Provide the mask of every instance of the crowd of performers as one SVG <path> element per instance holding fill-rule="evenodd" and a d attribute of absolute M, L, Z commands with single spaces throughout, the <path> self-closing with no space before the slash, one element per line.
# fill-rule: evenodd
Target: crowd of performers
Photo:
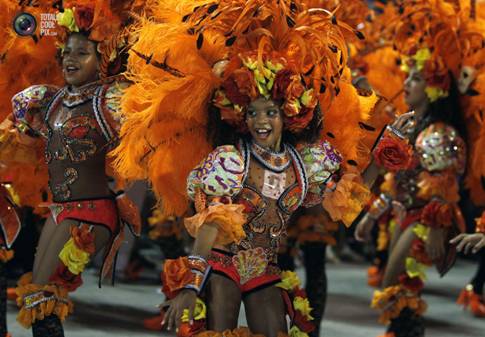
<path fill-rule="evenodd" d="M 485 116 L 485 2 L 459 0 L 367 1 L 347 0 L 93 0 L 31 1 L 1 0 L 0 71 L 2 75 L 0 141 L 0 337 L 9 336 L 6 325 L 7 263 L 16 253 L 12 248 L 23 226 L 33 232 L 33 213 L 42 227 L 30 273 L 21 276 L 14 294 L 19 310 L 17 320 L 36 336 L 64 336 L 62 321 L 74 310 L 68 295 L 82 285 L 81 273 L 95 256 L 103 251 L 100 281 L 114 271 L 113 262 L 127 229 L 139 237 L 144 222 L 152 226 L 149 237 L 160 242 L 164 253 L 160 315 L 155 324 L 180 336 L 239 336 L 294 337 L 319 336 L 326 303 L 327 281 L 325 269 L 326 246 L 335 242 L 333 234 L 343 227 L 354 229 L 356 240 L 372 242 L 376 248 L 375 264 L 369 268 L 369 284 L 377 288 L 370 305 L 381 312 L 380 321 L 387 326 L 385 337 L 424 337 L 426 303 L 421 297 L 427 267 L 435 266 L 442 277 L 452 268 L 458 252 L 480 255 L 478 272 L 457 300 L 477 317 L 485 317 L 485 191 Z M 24 11 L 38 18 L 43 13 L 56 13 L 56 36 L 16 35 L 10 19 Z M 147 200 L 143 218 L 123 190 L 137 180 L 147 180 L 155 200 Z M 294 270 L 296 257 L 302 255 L 307 284 L 303 285 Z M 240 304 L 244 303 L 248 327 L 238 327 Z M 192 238 L 187 249 L 184 232 Z"/>

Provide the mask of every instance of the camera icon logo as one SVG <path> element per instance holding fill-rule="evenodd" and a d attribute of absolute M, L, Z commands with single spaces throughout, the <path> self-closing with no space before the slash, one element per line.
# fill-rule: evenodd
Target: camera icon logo
<path fill-rule="evenodd" d="M 37 27 L 37 22 L 35 18 L 32 14 L 25 12 L 17 14 L 13 21 L 13 28 L 16 33 L 20 36 L 31 36 L 35 34 Z"/>

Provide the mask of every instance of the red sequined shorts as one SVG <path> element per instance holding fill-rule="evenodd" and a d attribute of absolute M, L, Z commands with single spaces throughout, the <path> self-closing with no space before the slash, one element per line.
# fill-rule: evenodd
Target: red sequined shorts
<path fill-rule="evenodd" d="M 235 254 L 225 251 L 217 249 L 212 249 L 208 262 L 212 268 L 212 272 L 223 275 L 233 280 L 240 289 L 243 294 L 275 284 L 281 280 L 281 272 L 276 264 L 269 262 L 263 248 L 254 248 L 256 249 L 242 250 Z"/>

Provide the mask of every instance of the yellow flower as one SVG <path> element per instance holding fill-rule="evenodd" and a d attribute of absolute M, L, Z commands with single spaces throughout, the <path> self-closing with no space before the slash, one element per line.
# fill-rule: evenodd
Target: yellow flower
<path fill-rule="evenodd" d="M 65 12 L 58 13 L 56 16 L 57 23 L 61 26 L 65 27 L 71 32 L 79 32 L 79 29 L 76 24 L 74 16 L 74 12 L 73 10 L 68 8 L 63 11 Z"/>
<path fill-rule="evenodd" d="M 299 311 L 309 320 L 313 320 L 313 318 L 310 314 L 312 310 L 312 309 L 309 302 L 307 298 L 303 298 L 297 296 L 293 301 L 294 308 Z"/>
<path fill-rule="evenodd" d="M 196 304 L 194 313 L 193 318 L 194 316 L 194 320 L 201 320 L 206 318 L 206 306 L 204 302 L 201 299 L 197 298 L 196 300 Z M 184 309 L 183 314 L 181 320 L 184 324 L 189 322 L 189 318 L 188 313 L 189 313 L 188 309 Z"/>
<path fill-rule="evenodd" d="M 429 49 L 427 48 L 423 48 L 419 50 L 418 50 L 416 54 L 413 57 L 413 58 L 416 62 L 416 67 L 418 71 L 421 71 L 423 69 L 426 62 L 428 60 L 431 58 L 431 53 Z"/>
<path fill-rule="evenodd" d="M 419 224 L 414 227 L 413 231 L 420 240 L 426 241 L 428 236 L 429 231 L 429 227 L 425 226 L 421 224 Z"/>
<path fill-rule="evenodd" d="M 300 99 L 302 104 L 307 107 L 314 101 L 313 89 L 308 89 L 310 90 L 306 90 L 301 97 L 301 99 Z"/>
<path fill-rule="evenodd" d="M 426 280 L 426 276 L 425 272 L 427 268 L 426 265 L 417 262 L 416 259 L 412 258 L 413 257 L 409 257 L 407 258 L 406 259 L 406 271 L 408 276 L 412 278 L 415 277 L 419 277 L 422 281 Z"/>
<path fill-rule="evenodd" d="M 284 65 L 280 63 L 275 63 L 274 65 L 271 61 L 267 61 L 266 63 L 266 67 L 274 73 L 276 73 L 278 72 L 284 68 Z"/>
<path fill-rule="evenodd" d="M 428 86 L 425 88 L 425 92 L 431 102 L 435 102 L 437 100 L 448 96 L 448 92 L 442 89 L 443 88 L 433 87 Z"/>
<path fill-rule="evenodd" d="M 308 337 L 308 334 L 304 332 L 303 332 L 296 326 L 292 326 L 289 332 L 289 337 Z"/>
<path fill-rule="evenodd" d="M 282 281 L 281 282 L 277 284 L 277 286 L 288 291 L 290 291 L 301 286 L 301 283 L 296 273 L 291 271 L 283 271 L 281 274 Z"/>
<path fill-rule="evenodd" d="M 59 255 L 60 260 L 66 265 L 70 272 L 76 275 L 80 274 L 82 272 L 89 261 L 90 254 L 78 248 L 75 244 L 73 239 L 71 238 L 64 246 Z"/>

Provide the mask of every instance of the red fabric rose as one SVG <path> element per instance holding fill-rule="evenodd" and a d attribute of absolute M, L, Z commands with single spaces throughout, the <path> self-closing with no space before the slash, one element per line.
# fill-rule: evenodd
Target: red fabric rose
<path fill-rule="evenodd" d="M 300 330 L 306 333 L 309 333 L 315 330 L 315 325 L 304 316 L 297 310 L 295 310 L 295 316 L 293 322 Z"/>
<path fill-rule="evenodd" d="M 82 285 L 83 281 L 82 282 L 81 274 L 76 275 L 70 272 L 68 268 L 62 263 L 60 263 L 54 273 L 49 279 L 49 282 L 65 289 L 70 292 L 72 292 Z"/>
<path fill-rule="evenodd" d="M 412 256 L 418 262 L 426 265 L 429 266 L 433 264 L 433 262 L 429 257 L 427 254 L 424 242 L 420 239 L 415 239 L 412 244 L 410 254 L 411 258 Z"/>
<path fill-rule="evenodd" d="M 423 281 L 418 277 L 410 277 L 406 274 L 404 274 L 399 277 L 399 281 L 406 289 L 411 291 L 417 293 L 423 289 L 424 285 Z"/>
<path fill-rule="evenodd" d="M 71 235 L 76 246 L 78 248 L 90 254 L 95 254 L 95 247 L 94 236 L 93 232 L 89 231 L 89 227 L 87 226 L 77 227 L 79 226 L 71 226 Z"/>
<path fill-rule="evenodd" d="M 451 81 L 448 72 L 447 68 L 442 61 L 431 59 L 427 60 L 424 66 L 423 72 L 426 82 L 428 86 L 441 88 L 445 91 L 449 91 Z"/>
<path fill-rule="evenodd" d="M 314 116 L 314 109 L 303 107 L 299 115 L 292 117 L 285 117 L 284 120 L 285 125 L 287 129 L 288 130 L 293 133 L 298 133 L 304 130 L 309 124 L 312 120 Z"/>
<path fill-rule="evenodd" d="M 162 274 L 161 273 L 162 285 L 163 285 L 162 290 L 166 297 L 170 299 L 176 296 L 179 290 L 180 290 L 192 281 L 192 274 L 189 269 L 187 257 L 182 257 L 177 259 L 170 259 L 165 261 Z"/>
<path fill-rule="evenodd" d="M 227 98 L 234 104 L 236 104 L 242 107 L 248 106 L 251 100 L 252 99 L 248 96 L 250 95 L 245 94 L 240 91 L 234 78 L 233 77 L 229 77 L 223 82 L 222 86 L 226 95 Z"/>
<path fill-rule="evenodd" d="M 197 335 L 199 333 L 203 332 L 205 329 L 206 320 L 194 320 L 193 326 L 188 323 L 181 323 L 181 325 L 180 325 L 177 333 L 177 337 L 189 337 Z"/>
<path fill-rule="evenodd" d="M 276 100 L 283 99 L 285 98 L 286 92 L 288 87 L 292 80 L 291 79 L 294 74 L 291 70 L 285 69 L 279 71 L 276 75 L 273 88 L 272 94 L 272 98 Z"/>
<path fill-rule="evenodd" d="M 90 6 L 80 5 L 75 7 L 74 14 L 75 21 L 77 26 L 81 30 L 88 31 L 91 26 L 93 22 L 94 16 L 94 10 L 95 9 Z"/>
<path fill-rule="evenodd" d="M 374 151 L 374 158 L 379 166 L 381 166 L 390 171 L 394 172 L 407 169 L 411 166 L 413 157 L 412 154 L 412 147 L 403 140 L 387 135 L 382 138 L 377 146 Z"/>

